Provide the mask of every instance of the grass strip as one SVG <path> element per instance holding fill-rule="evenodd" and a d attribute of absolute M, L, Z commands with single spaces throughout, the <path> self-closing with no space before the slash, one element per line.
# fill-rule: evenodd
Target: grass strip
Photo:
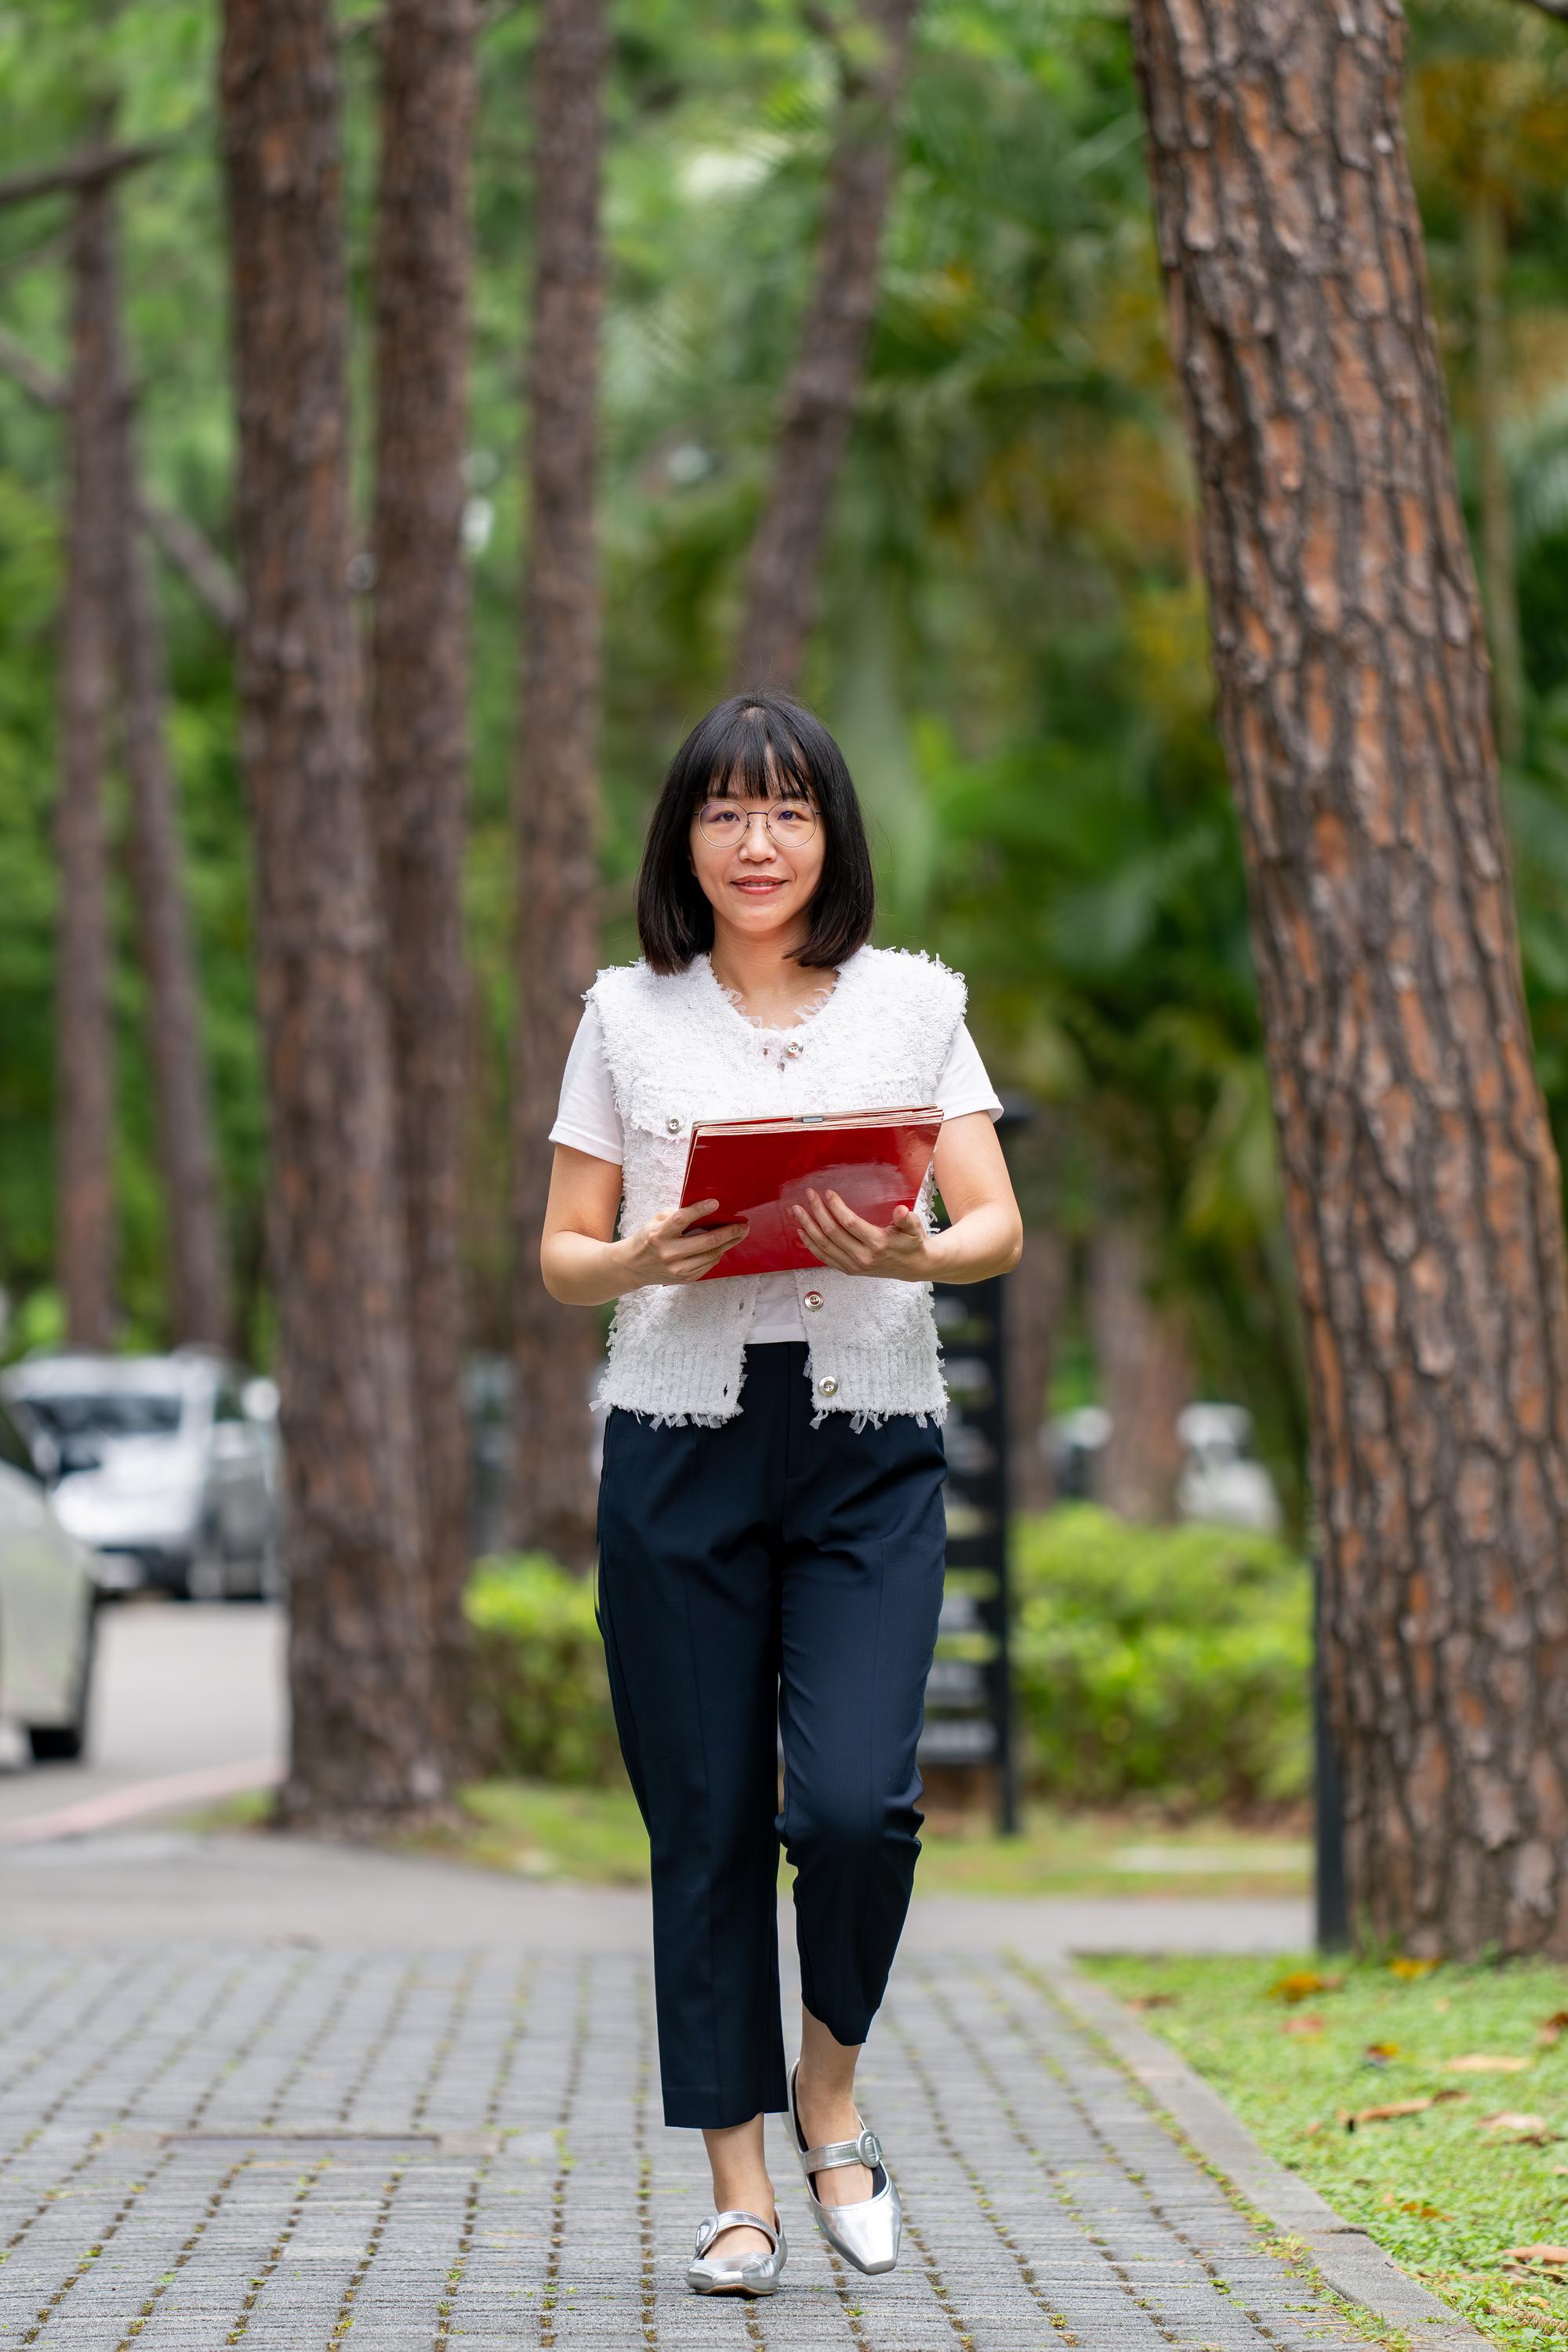
<path fill-rule="evenodd" d="M 1540 2352 L 1568 2344 L 1568 1968 L 1542 1962 L 1432 1968 L 1402 1959 L 1323 1960 L 1306 1953 L 1293 1958 L 1100 1958 L 1079 1964 L 1123 2000 L 1215 2086 L 1262 2145 L 1505 2352 Z"/>

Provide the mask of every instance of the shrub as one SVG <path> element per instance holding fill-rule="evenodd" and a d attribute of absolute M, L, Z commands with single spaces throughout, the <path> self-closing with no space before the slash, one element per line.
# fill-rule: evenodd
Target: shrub
<path fill-rule="evenodd" d="M 466 1593 L 466 1612 L 476 1634 L 476 1743 L 485 1768 L 494 1772 L 569 1785 L 601 1784 L 621 1778 L 600 1633 L 596 1627 L 592 1580 L 573 1576 L 545 1554 L 489 1558 L 479 1562 Z"/>
<path fill-rule="evenodd" d="M 1100 1804 L 1154 1795 L 1183 1809 L 1251 1809 L 1300 1799 L 1310 1787 L 1310 1579 L 1305 1564 L 1274 1538 L 1213 1526 L 1131 1526 L 1091 1505 L 1072 1505 L 1017 1520 L 1015 1532 L 1015 1680 L 1027 1778 L 1034 1791 L 1070 1803 Z M 468 1589 L 466 1609 L 476 1633 L 478 1739 L 487 1770 L 568 1786 L 622 1782 L 592 1582 L 538 1553 L 481 1560 Z"/>
<path fill-rule="evenodd" d="M 1304 1562 L 1269 1537 L 1216 1526 L 1137 1527 L 1088 1504 L 1021 1517 L 1015 1528 L 1015 1683 L 1030 1783 L 1038 1792 L 1073 1802 L 1109 1803 L 1154 1792 L 1184 1807 L 1245 1809 L 1303 1798 L 1310 1787 L 1310 1576 Z"/>

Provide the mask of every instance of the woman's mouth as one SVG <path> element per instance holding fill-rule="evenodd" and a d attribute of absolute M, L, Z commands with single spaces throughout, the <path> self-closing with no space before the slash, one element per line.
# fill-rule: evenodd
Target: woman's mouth
<path fill-rule="evenodd" d="M 736 882 L 731 886 L 744 893 L 755 896 L 770 895 L 784 887 L 782 879 L 757 879 Z"/>

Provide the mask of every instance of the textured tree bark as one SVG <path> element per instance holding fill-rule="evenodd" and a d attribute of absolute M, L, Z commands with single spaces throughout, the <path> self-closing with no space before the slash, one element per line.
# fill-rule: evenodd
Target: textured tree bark
<path fill-rule="evenodd" d="M 1016 1511 L 1044 1511 L 1055 1499 L 1051 1466 L 1043 1440 L 1058 1332 L 1069 1289 L 1070 1255 L 1064 1233 L 1053 1226 L 1031 1225 L 1026 1229 L 1023 1258 L 1008 1282 L 1005 1319 L 1010 1405 L 1009 1451 L 1013 1466 L 1012 1502 Z"/>
<path fill-rule="evenodd" d="M 1090 1239 L 1088 1276 L 1090 1335 L 1101 1385 L 1101 1400 L 1111 1419 L 1111 1433 L 1097 1470 L 1096 1499 L 1126 1518 L 1146 1522 L 1169 1521 L 1174 1515 L 1174 1490 L 1182 1462 L 1176 1418 L 1193 1396 L 1194 1378 L 1184 1335 L 1175 1317 L 1149 1298 L 1148 1255 L 1142 1234 L 1131 1222 L 1121 1219 L 1100 1226 Z"/>
<path fill-rule="evenodd" d="M 907 77 L 916 0 L 861 0 L 859 30 L 868 40 L 869 56 L 847 68 L 840 118 L 826 195 L 816 280 L 784 401 L 771 480 L 748 560 L 737 675 L 738 689 L 795 689 L 818 604 L 821 567 L 834 497 L 861 389 L 878 288 L 879 251 L 896 173 L 895 119 Z"/>
<path fill-rule="evenodd" d="M 391 1055 L 350 593 L 346 361 L 348 314 L 342 238 L 336 39 L 331 0 L 226 0 L 220 80 L 230 224 L 239 425 L 238 532 L 245 607 L 240 653 L 243 760 L 255 822 L 258 989 L 271 1127 L 270 1260 L 279 1316 L 290 1592 L 291 1757 L 280 1814 L 297 1823 L 391 1820 L 437 1798 L 443 1786 L 431 1731 L 425 1559 Z"/>
<path fill-rule="evenodd" d="M 137 520 L 178 571 L 220 627 L 230 633 L 238 626 L 239 586 L 225 559 L 189 518 L 142 496 L 138 492 Z M 64 380 L 40 361 L 8 331 L 0 326 L 0 367 L 41 406 L 63 414 L 68 404 L 68 389 Z"/>
<path fill-rule="evenodd" d="M 68 420 L 68 509 L 59 661 L 59 792 L 56 814 L 58 889 L 56 965 L 57 1257 L 69 1343 L 98 1349 L 110 1346 L 114 1330 L 113 1093 L 108 856 L 103 798 L 110 680 L 112 580 L 111 312 L 110 194 L 101 176 L 82 185 L 71 236 L 71 363 Z"/>
<path fill-rule="evenodd" d="M 1351 1898 L 1360 1927 L 1423 1953 L 1568 1948 L 1568 1315 L 1559 1171 L 1531 1060 L 1498 793 L 1482 621 L 1458 498 L 1400 110 L 1403 18 L 1377 0 L 1287 7 L 1278 0 L 1137 0 L 1133 16 L 1172 331 L 1197 465 L 1220 714 L 1243 828 L 1254 947 L 1310 1365 L 1314 1485 L 1322 1529 L 1330 1700 L 1346 1779 Z"/>
<path fill-rule="evenodd" d="M 225 1245 L 210 1093 L 201 1032 L 198 982 L 181 863 L 176 793 L 166 738 L 167 681 L 162 623 L 141 522 L 132 382 L 123 336 L 118 239 L 112 205 L 105 204 L 105 310 L 112 490 L 106 512 L 111 544 L 115 649 L 122 708 L 123 753 L 131 811 L 129 850 L 140 955 L 148 988 L 148 1049 L 164 1202 L 171 1329 L 175 1341 L 225 1346 L 230 1338 Z"/>
<path fill-rule="evenodd" d="M 462 1600 L 469 1564 L 468 1444 L 463 1397 L 464 1308 L 460 1244 L 467 992 L 462 887 L 468 793 L 468 590 L 462 537 L 468 400 L 471 142 L 476 94 L 477 0 L 390 0 L 381 30 L 382 140 L 374 278 L 376 428 L 374 546 L 372 797 L 389 952 L 387 969 L 426 1519 L 438 1738 L 457 1770 L 464 1761 L 470 1645 Z"/>
<path fill-rule="evenodd" d="M 516 1255 L 514 1436 L 511 1511 L 513 1538 L 584 1567 L 593 1560 L 595 1521 L 588 1399 L 600 1336 L 591 1317 L 552 1299 L 539 1278 L 539 1249 L 552 1150 L 546 1139 L 555 1113 L 561 1073 L 598 961 L 596 774 L 601 629 L 595 528 L 599 329 L 605 289 L 598 208 L 609 30 L 605 0 L 545 0 L 535 60 L 535 258 L 529 377 L 531 522 L 524 594 L 523 712 L 513 800 L 521 878 L 512 1121 L 512 1223 Z"/>

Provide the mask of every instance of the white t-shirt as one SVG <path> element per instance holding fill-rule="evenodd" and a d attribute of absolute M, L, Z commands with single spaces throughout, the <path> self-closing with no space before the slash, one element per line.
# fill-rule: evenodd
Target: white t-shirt
<path fill-rule="evenodd" d="M 586 1003 L 565 1065 L 556 1120 L 547 1138 L 620 1165 L 624 1151 L 623 1129 L 615 1100 L 596 1006 Z M 932 1098 L 948 1118 L 984 1109 L 995 1121 L 1005 1109 L 993 1087 L 965 1023 L 957 1031 Z M 781 1272 L 760 1276 L 752 1318 L 745 1338 L 748 1345 L 806 1339 L 794 1275 Z M 760 1035 L 770 1039 L 788 1035 L 788 1031 L 759 1029 Z"/>

